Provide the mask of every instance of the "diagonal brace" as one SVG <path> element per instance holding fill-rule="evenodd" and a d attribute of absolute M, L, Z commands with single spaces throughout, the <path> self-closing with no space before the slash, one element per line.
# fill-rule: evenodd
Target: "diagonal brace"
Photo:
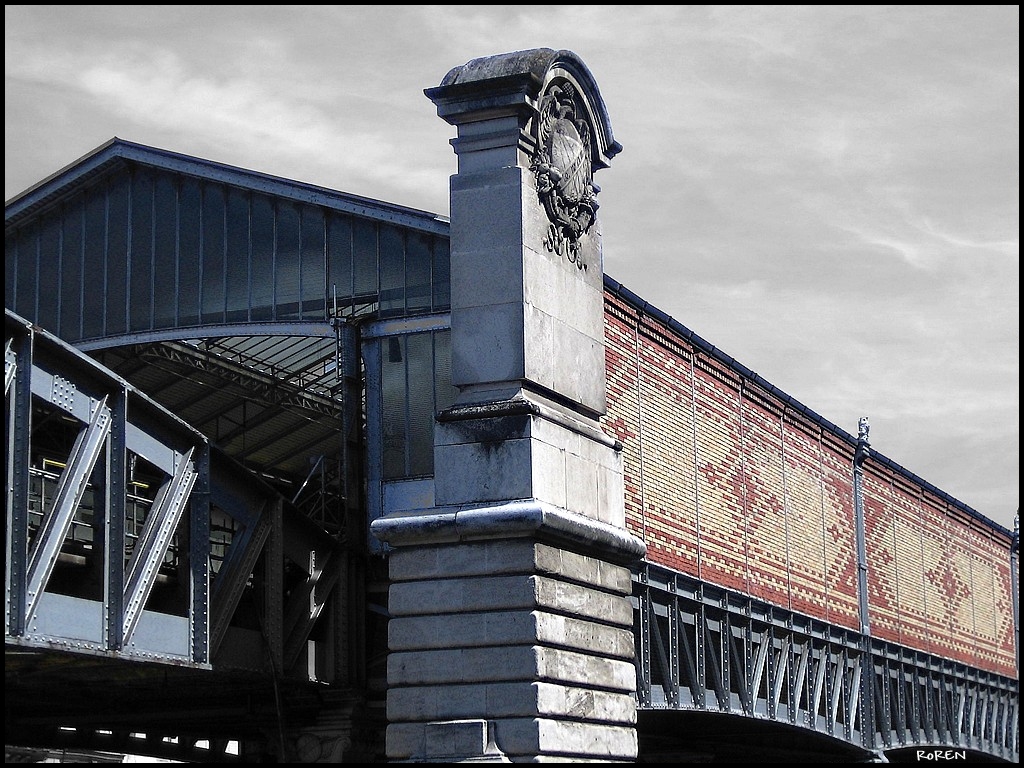
<path fill-rule="evenodd" d="M 67 464 L 58 481 L 52 506 L 43 519 L 32 546 L 28 564 L 26 624 L 30 624 L 38 606 L 38 602 L 52 573 L 75 513 L 84 495 L 88 480 L 105 445 L 111 428 L 111 412 L 104 398 L 94 404 L 90 422 L 78 435 L 71 451 Z"/>
<path fill-rule="evenodd" d="M 126 645 L 137 625 L 171 541 L 198 475 L 192 456 L 194 449 L 190 449 L 187 453 L 180 457 L 173 477 L 164 484 L 155 500 L 134 548 L 127 570 L 124 596 L 123 641 Z"/>

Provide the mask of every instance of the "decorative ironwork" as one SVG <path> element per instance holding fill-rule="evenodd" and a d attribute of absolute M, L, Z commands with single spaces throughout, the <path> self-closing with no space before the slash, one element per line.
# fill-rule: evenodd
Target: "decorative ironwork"
<path fill-rule="evenodd" d="M 576 88 L 568 81 L 560 80 L 553 83 L 539 101 L 538 113 L 534 121 L 534 134 L 536 149 L 531 166 L 536 178 L 539 196 L 551 223 L 543 243 L 547 249 L 566 258 L 580 269 L 588 267 L 581 259 L 579 240 L 593 225 L 598 207 L 597 194 L 600 190 L 593 182 L 591 130 Z"/>
<path fill-rule="evenodd" d="M 635 627 L 638 659 L 638 706 L 643 709 L 699 710 L 752 717 L 815 730 L 872 752 L 921 746 L 969 749 L 1013 761 L 1019 758 L 1019 684 L 1015 680 L 864 635 L 858 632 L 804 616 L 648 563 L 634 574 Z"/>

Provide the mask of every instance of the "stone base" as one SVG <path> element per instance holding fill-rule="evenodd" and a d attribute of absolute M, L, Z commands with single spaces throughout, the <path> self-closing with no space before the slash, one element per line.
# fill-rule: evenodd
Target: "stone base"
<path fill-rule="evenodd" d="M 389 626 L 387 757 L 391 760 L 416 762 L 633 761 L 637 754 L 634 649 L 630 573 L 626 566 L 528 538 L 407 546 L 391 553 L 389 606 L 392 617 Z"/>

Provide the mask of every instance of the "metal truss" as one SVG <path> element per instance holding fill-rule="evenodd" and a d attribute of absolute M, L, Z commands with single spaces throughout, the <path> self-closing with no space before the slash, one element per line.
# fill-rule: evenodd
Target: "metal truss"
<path fill-rule="evenodd" d="M 648 563 L 634 575 L 634 608 L 638 671 L 638 703 L 641 708 L 699 710 L 759 718 L 810 729 L 874 752 L 918 746 L 968 749 L 1015 761 L 1019 758 L 1019 681 L 862 635 L 856 631 L 831 625 Z"/>
<path fill-rule="evenodd" d="M 5 373 L 7 488 L 5 641 L 9 645 L 202 667 L 259 670 L 274 675 L 331 683 L 350 675 L 349 611 L 357 611 L 348 589 L 349 555 L 345 547 L 248 470 L 211 447 L 206 437 L 84 354 L 8 311 L 6 315 Z M 247 591 L 246 616 L 238 622 L 240 606 Z"/>
<path fill-rule="evenodd" d="M 267 493 L 250 475 L 248 484 L 240 482 L 247 471 L 216 453 L 210 498 L 213 508 L 230 518 L 234 528 L 232 538 L 217 571 L 211 591 L 210 612 L 210 644 L 213 661 L 229 668 L 264 668 L 265 656 L 269 656 L 270 672 L 276 675 L 294 674 L 324 682 L 340 682 L 346 678 L 350 666 L 345 655 L 352 650 L 347 634 L 351 629 L 348 584 L 349 555 L 340 542 L 308 518 L 295 513 L 282 497 Z M 260 605 L 254 619 L 260 628 L 256 642 L 246 641 L 247 631 L 232 624 L 247 590 Z M 310 649 L 309 640 L 318 622 L 326 618 L 330 627 L 319 649 Z M 251 658 L 246 648 L 267 648 Z"/>
<path fill-rule="evenodd" d="M 140 358 L 167 361 L 199 371 L 210 373 L 227 383 L 236 384 L 251 392 L 263 403 L 298 408 L 321 415 L 336 416 L 340 413 L 342 403 L 325 395 L 312 392 L 300 382 L 285 379 L 284 374 L 272 375 L 217 353 L 216 349 L 200 349 L 181 342 L 172 341 L 161 344 L 135 346 L 136 353 Z M 212 347 L 219 340 L 215 339 L 208 342 Z M 289 378 L 294 378 L 302 374 L 290 374 Z"/>
<path fill-rule="evenodd" d="M 209 450 L 206 439 L 124 382 L 56 338 L 7 311 L 5 351 L 5 395 L 7 426 L 7 504 L 5 634 L 7 642 L 88 652 L 115 652 L 127 656 L 204 663 L 205 611 L 190 610 L 177 617 L 143 610 L 169 557 L 176 532 Z M 97 562 L 104 566 L 91 589 L 88 577 L 75 584 L 55 584 L 59 565 L 78 562 L 77 576 L 94 575 Z M 181 558 L 194 585 L 208 581 L 208 557 Z M 141 496 L 131 471 L 145 464 L 149 496 Z"/>

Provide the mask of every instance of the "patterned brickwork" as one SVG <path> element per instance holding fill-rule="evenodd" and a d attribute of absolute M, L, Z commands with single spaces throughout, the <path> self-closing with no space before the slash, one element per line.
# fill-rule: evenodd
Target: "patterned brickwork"
<path fill-rule="evenodd" d="M 869 468 L 865 480 L 868 514 L 868 549 L 871 625 L 873 634 L 969 664 L 1014 675 L 1012 613 L 1006 543 L 995 532 L 881 468 Z"/>
<path fill-rule="evenodd" d="M 784 477 L 780 416 L 767 404 L 753 400 L 749 395 L 743 399 L 743 432 L 741 446 L 744 485 L 746 501 L 749 550 L 748 570 L 752 594 L 760 599 L 790 608 L 790 536 Z"/>
<path fill-rule="evenodd" d="M 792 610 L 813 615 L 820 613 L 823 606 L 828 610 L 829 602 L 829 587 L 826 575 L 826 559 L 825 520 L 822 501 L 823 490 L 820 441 L 817 435 L 806 430 L 802 424 L 788 418 L 783 421 L 785 462 L 785 477 Z"/>
<path fill-rule="evenodd" d="M 627 527 L 647 544 L 649 561 L 854 630 L 860 626 L 853 491 L 853 447 L 849 440 L 796 413 L 787 403 L 617 295 L 606 292 L 606 347 L 608 410 L 602 426 L 623 444 Z M 1004 674 L 1015 674 L 1007 537 L 869 458 L 863 476 L 870 626 L 875 636 Z"/>
<path fill-rule="evenodd" d="M 896 526 L 888 485 L 869 472 L 865 472 L 863 483 L 865 529 L 868 569 L 868 597 L 871 631 L 874 636 L 896 642 L 902 642 L 899 606 L 899 566 L 895 554 Z"/>
<path fill-rule="evenodd" d="M 700 578 L 738 590 L 757 592 L 749 583 L 750 579 L 748 564 L 750 548 L 748 502 L 745 493 L 740 446 L 740 425 L 738 409 L 738 391 L 727 382 L 716 378 L 715 373 L 702 365 L 694 365 L 694 407 L 699 525 Z M 668 420 L 671 416 L 663 413 L 662 418 Z"/>
<path fill-rule="evenodd" d="M 924 563 L 923 534 L 920 522 L 920 508 L 908 494 L 895 494 L 893 501 L 893 556 L 898 577 L 900 626 L 901 640 L 911 646 L 932 651 L 934 631 L 929 625 L 929 612 L 924 580 Z"/>
<path fill-rule="evenodd" d="M 856 545 L 855 538 L 851 533 L 855 528 L 855 515 L 853 499 L 852 462 L 852 449 L 833 440 L 827 435 L 822 435 L 821 467 L 823 482 L 823 495 L 822 502 L 825 532 L 825 562 L 826 582 L 829 593 L 829 601 L 826 607 L 826 617 L 829 621 L 850 628 L 857 629 L 860 623 L 859 614 Z"/>
<path fill-rule="evenodd" d="M 1012 620 L 1012 598 L 1009 589 L 1009 570 L 996 567 L 999 561 L 995 558 L 1000 552 L 999 543 L 994 540 L 990 532 L 985 531 L 976 526 L 970 526 L 964 539 L 964 544 L 971 562 L 974 618 L 975 656 L 989 662 L 1005 674 L 1012 675 L 1015 671 L 1007 660 L 1013 651 L 1014 630 Z"/>

